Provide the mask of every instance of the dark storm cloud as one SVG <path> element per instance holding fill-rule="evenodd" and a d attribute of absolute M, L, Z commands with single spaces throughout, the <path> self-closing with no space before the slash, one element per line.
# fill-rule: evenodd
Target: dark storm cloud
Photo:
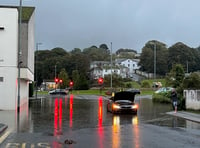
<path fill-rule="evenodd" d="M 179 41 L 183 42 L 189 46 L 194 47 L 199 46 L 200 30 L 199 28 L 200 24 L 199 17 L 200 19 L 200 9 L 198 8 L 200 4 L 200 0 L 121 0 L 22 0 L 24 5 L 31 5 L 36 7 L 36 13 L 35 17 L 36 21 L 36 42 L 42 42 L 43 44 L 41 48 L 51 49 L 55 47 L 61 47 L 67 50 L 71 50 L 74 48 L 81 48 L 81 49 L 89 47 L 93 45 L 99 46 L 100 44 L 105 43 L 110 47 L 110 42 L 113 42 L 113 49 L 116 50 L 120 48 L 131 48 L 140 51 L 147 41 L 155 39 L 165 43 L 169 46 Z M 5 4 L 18 5 L 19 0 L 0 0 L 0 4 Z"/>

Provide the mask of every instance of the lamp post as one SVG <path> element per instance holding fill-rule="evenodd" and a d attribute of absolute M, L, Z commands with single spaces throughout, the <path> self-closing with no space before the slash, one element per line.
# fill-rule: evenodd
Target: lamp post
<path fill-rule="evenodd" d="M 22 62 L 21 59 L 21 53 L 22 55 L 21 50 L 21 32 L 22 16 L 22 0 L 20 0 L 20 2 L 18 12 L 19 12 L 18 19 L 18 58 L 17 56 L 18 60 L 18 65 L 17 63 L 18 67 L 18 90 L 17 105 L 17 111 L 19 114 L 20 110 L 20 67 Z"/>
<path fill-rule="evenodd" d="M 154 74 L 153 77 L 155 82 L 156 78 L 156 41 L 154 40 L 155 41 L 151 41 L 148 43 L 154 46 L 154 50 L 153 48 L 154 52 L 153 50 L 154 57 L 153 61 L 154 65 Z"/>
<path fill-rule="evenodd" d="M 111 79 L 110 86 L 112 90 L 112 41 L 111 43 Z"/>
<path fill-rule="evenodd" d="M 36 94 L 35 95 L 35 99 L 37 99 L 37 91 L 38 79 L 37 66 L 37 55 L 35 55 L 35 70 L 36 78 L 35 76 L 36 80 L 35 89 Z M 36 43 L 36 53 L 38 53 L 38 51 L 39 45 L 42 45 L 42 43 Z"/>
<path fill-rule="evenodd" d="M 156 78 L 156 42 L 154 42 L 154 81 Z"/>

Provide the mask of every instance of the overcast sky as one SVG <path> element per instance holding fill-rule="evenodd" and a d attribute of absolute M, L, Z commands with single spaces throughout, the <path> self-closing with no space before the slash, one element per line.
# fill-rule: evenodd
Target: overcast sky
<path fill-rule="evenodd" d="M 152 40 L 157 40 L 165 43 L 168 47 L 178 42 L 182 42 L 191 47 L 198 47 L 200 44 L 200 0 L 22 0 L 24 6 L 36 6 L 35 15 L 35 41 L 43 44 L 38 48 L 43 49 L 51 49 L 57 47 L 61 47 L 68 51 L 70 51 L 75 48 L 83 49 L 94 45 L 98 46 L 104 42 L 110 49 L 111 41 L 113 52 L 121 48 L 127 48 L 137 50 L 139 53 L 147 41 Z M 19 0 L 0 0 L 0 5 L 19 5 Z"/>

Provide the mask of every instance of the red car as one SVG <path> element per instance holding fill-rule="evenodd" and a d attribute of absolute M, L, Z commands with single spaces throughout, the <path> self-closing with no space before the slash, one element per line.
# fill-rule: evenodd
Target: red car
<path fill-rule="evenodd" d="M 107 111 L 114 113 L 130 113 L 137 114 L 138 105 L 136 103 L 135 105 L 134 99 L 135 101 L 135 96 L 136 94 L 140 94 L 140 91 L 138 90 L 126 90 L 128 91 L 123 91 L 115 93 L 116 94 L 112 97 L 108 99 L 107 106 Z"/>

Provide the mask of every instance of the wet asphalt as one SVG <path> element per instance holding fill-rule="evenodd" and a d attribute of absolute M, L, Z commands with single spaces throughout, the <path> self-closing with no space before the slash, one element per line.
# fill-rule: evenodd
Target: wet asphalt
<path fill-rule="evenodd" d="M 23 116 L 25 116 L 16 121 L 16 116 L 12 112 L 4 116 L 14 118 L 12 123 L 8 123 L 8 129 L 9 133 L 5 140 L 0 143 L 0 147 L 21 147 L 25 148 L 46 147 L 58 148 L 67 147 L 98 147 L 102 148 L 107 147 L 165 147 L 199 147 L 200 143 L 199 139 L 200 137 L 200 127 L 199 123 L 189 121 L 179 117 L 166 114 L 168 112 L 172 111 L 171 105 L 153 103 L 151 99 L 138 96 L 135 101 L 139 106 L 137 115 L 128 115 L 124 114 L 120 115 L 114 115 L 106 111 L 107 98 L 99 96 L 75 95 L 69 95 L 65 96 L 49 96 L 45 98 L 31 101 L 29 107 Z M 3 117 L 1 110 L 0 112 L 0 116 Z"/>

